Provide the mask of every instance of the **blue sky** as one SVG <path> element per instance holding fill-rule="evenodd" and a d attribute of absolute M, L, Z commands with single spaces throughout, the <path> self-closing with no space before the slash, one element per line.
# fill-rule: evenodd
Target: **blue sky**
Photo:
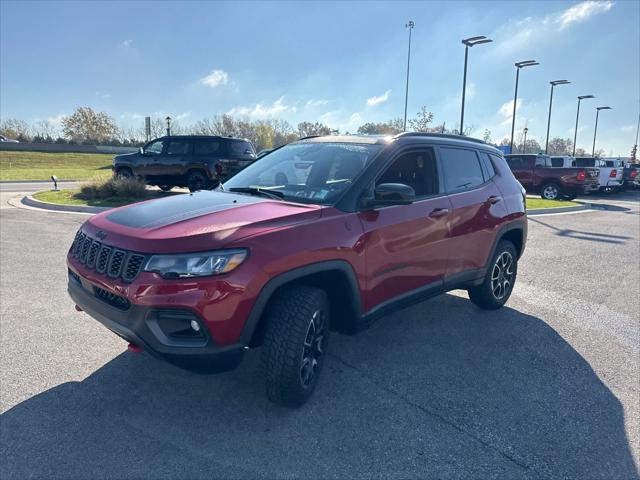
<path fill-rule="evenodd" d="M 487 127 L 495 140 L 509 134 L 516 61 L 535 59 L 542 64 L 522 70 L 516 131 L 528 126 L 529 136 L 544 142 L 551 79 L 568 79 L 573 83 L 555 89 L 551 136 L 573 137 L 577 95 L 594 94 L 597 99 L 582 101 L 578 146 L 591 150 L 596 106 L 607 105 L 614 109 L 601 112 L 597 144 L 609 154 L 628 156 L 634 140 L 640 105 L 640 1 L 569 2 L 195 2 L 23 2 L 0 1 L 0 114 L 2 118 L 17 117 L 32 122 L 48 118 L 53 122 L 82 104 L 108 112 L 122 125 L 140 124 L 144 115 L 171 115 L 185 125 L 222 112 L 254 118 L 283 118 L 294 124 L 303 120 L 324 122 L 343 131 L 355 131 L 361 123 L 403 116 L 407 39 L 406 20 L 414 19 L 409 105 L 410 116 L 425 104 L 435 115 L 434 122 L 453 127 L 459 122 L 463 59 L 462 37 L 488 35 L 495 43 L 473 47 L 470 52 L 465 125 L 474 125 L 476 137 Z"/>

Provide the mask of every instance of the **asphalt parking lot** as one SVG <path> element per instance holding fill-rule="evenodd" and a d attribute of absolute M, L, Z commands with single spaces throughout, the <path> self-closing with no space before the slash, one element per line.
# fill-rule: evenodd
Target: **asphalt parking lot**
<path fill-rule="evenodd" d="M 66 293 L 65 253 L 85 216 L 6 208 L 0 212 L 0 333 L 1 388 L 0 395 L 0 477 L 4 479 L 42 478 L 396 478 L 419 477 L 454 478 L 637 478 L 640 461 L 640 195 L 632 194 L 598 200 L 607 210 L 530 218 L 528 246 L 519 268 L 519 278 L 508 306 L 494 313 L 476 309 L 462 292 L 454 292 L 385 317 L 359 336 L 332 336 L 328 363 L 315 396 L 300 410 L 288 410 L 270 404 L 265 398 L 259 364 L 260 351 L 249 352 L 239 370 L 213 377 L 188 373 L 140 354 L 126 352 L 126 344 L 84 314 L 76 312 Z"/>

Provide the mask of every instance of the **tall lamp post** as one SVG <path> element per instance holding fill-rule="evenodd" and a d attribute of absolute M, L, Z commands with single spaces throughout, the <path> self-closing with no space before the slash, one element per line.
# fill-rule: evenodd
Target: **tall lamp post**
<path fill-rule="evenodd" d="M 594 135 L 592 151 L 592 157 L 595 157 L 595 153 L 596 137 L 597 133 L 598 123 L 599 112 L 602 110 L 607 110 L 612 108 L 608 106 L 602 106 L 600 107 L 596 107 L 596 118 L 595 122 Z"/>
<path fill-rule="evenodd" d="M 548 152 L 549 135 L 550 129 L 551 112 L 552 106 L 554 86 L 559 85 L 570 84 L 571 82 L 564 80 L 555 80 L 550 82 L 551 88 L 550 101 L 549 105 L 548 120 L 546 138 L 545 150 L 545 154 L 549 153 Z"/>
<path fill-rule="evenodd" d="M 585 99 L 596 98 L 592 95 L 584 95 L 582 96 L 578 96 L 578 104 L 577 109 L 576 122 L 574 132 L 574 136 L 573 149 L 572 156 L 575 157 L 576 145 L 577 137 L 578 123 L 579 119 L 580 107 L 581 100 Z"/>
<path fill-rule="evenodd" d="M 468 52 L 469 48 L 480 44 L 492 42 L 492 40 L 484 36 L 478 36 L 461 40 L 465 47 L 464 72 L 463 77 L 462 100 L 461 113 L 460 128 L 459 132 L 462 136 L 464 131 L 463 125 L 464 121 L 465 100 L 466 90 L 467 68 L 468 56 Z"/>
<path fill-rule="evenodd" d="M 171 120 L 172 120 L 170 116 L 167 116 L 165 119 L 167 126 L 166 132 L 167 136 L 170 136 L 171 134 L 170 128 Z"/>
<path fill-rule="evenodd" d="M 514 99 L 513 110 L 511 137 L 510 147 L 513 152 L 514 135 L 515 121 L 516 112 L 517 98 L 519 78 L 519 73 L 521 68 L 537 65 L 539 65 L 539 61 L 531 60 L 524 61 L 515 63 L 517 69 L 516 78 Z"/>
<path fill-rule="evenodd" d="M 407 115 L 408 96 L 409 86 L 409 76 L 410 62 L 411 44 L 411 40 L 412 30 L 416 24 L 410 19 L 404 27 L 409 29 L 408 55 L 407 63 L 406 84 L 405 101 L 404 118 L 403 131 L 406 131 Z"/>
<path fill-rule="evenodd" d="M 523 151 L 523 154 L 526 154 L 526 141 L 527 137 L 528 129 L 526 126 L 523 131 L 524 133 Z"/>

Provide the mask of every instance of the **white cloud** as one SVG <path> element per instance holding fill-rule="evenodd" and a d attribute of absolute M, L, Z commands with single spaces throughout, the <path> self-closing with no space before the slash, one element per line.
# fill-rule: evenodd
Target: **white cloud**
<path fill-rule="evenodd" d="M 124 113 L 120 115 L 121 120 L 122 119 L 131 120 L 138 120 L 143 118 L 144 117 L 142 114 L 136 113 Z"/>
<path fill-rule="evenodd" d="M 228 83 L 229 79 L 228 73 L 223 70 L 214 70 L 208 75 L 200 79 L 200 84 L 213 88 L 217 87 L 221 85 L 225 85 Z"/>
<path fill-rule="evenodd" d="M 309 107 L 314 107 L 328 105 L 329 101 L 325 99 L 311 99 L 306 102 L 306 106 Z"/>
<path fill-rule="evenodd" d="M 190 116 L 191 115 L 191 111 L 187 111 L 176 115 L 175 118 L 175 120 L 181 120 Z"/>
<path fill-rule="evenodd" d="M 560 14 L 557 20 L 561 29 L 565 28 L 573 23 L 578 23 L 586 21 L 593 16 L 610 10 L 613 6 L 613 1 L 583 1 L 569 8 Z"/>
<path fill-rule="evenodd" d="M 361 122 L 361 114 L 356 112 L 351 115 L 349 119 L 348 126 L 352 127 L 359 126 Z"/>
<path fill-rule="evenodd" d="M 637 127 L 637 125 L 633 124 L 628 124 L 630 125 L 625 125 L 620 128 L 621 131 L 626 132 L 630 132 L 634 131 Z"/>
<path fill-rule="evenodd" d="M 270 104 L 264 104 L 258 103 L 252 106 L 239 106 L 233 108 L 227 112 L 229 115 L 242 116 L 253 118 L 266 118 L 287 112 L 296 112 L 296 107 L 288 105 L 284 103 L 284 95 Z"/>
<path fill-rule="evenodd" d="M 66 116 L 67 115 L 61 113 L 55 116 L 48 117 L 46 120 L 49 124 L 55 127 L 57 127 L 61 126 L 62 121 Z"/>
<path fill-rule="evenodd" d="M 125 48 L 129 48 L 132 46 L 133 40 L 131 39 L 127 39 L 121 42 L 121 46 Z"/>
<path fill-rule="evenodd" d="M 513 109 L 514 103 L 512 99 L 502 105 L 498 111 L 499 114 L 503 117 L 501 125 L 510 125 L 512 121 L 513 115 Z M 522 107 L 522 100 L 518 97 L 516 105 L 516 111 Z"/>
<path fill-rule="evenodd" d="M 388 89 L 383 95 L 379 96 L 374 96 L 370 98 L 368 98 L 366 102 L 368 106 L 373 106 L 386 102 L 389 98 L 392 89 Z"/>
<path fill-rule="evenodd" d="M 563 30 L 572 25 L 586 21 L 597 15 L 609 11 L 615 3 L 609 0 L 603 1 L 595 1 L 587 0 L 576 4 L 564 10 L 539 17 L 528 17 L 517 20 L 512 20 L 501 26 L 498 31 L 493 32 L 492 36 L 496 41 L 494 51 L 504 56 L 512 54 L 523 48 L 528 48 L 533 42 L 540 43 L 545 41 L 550 42 Z"/>

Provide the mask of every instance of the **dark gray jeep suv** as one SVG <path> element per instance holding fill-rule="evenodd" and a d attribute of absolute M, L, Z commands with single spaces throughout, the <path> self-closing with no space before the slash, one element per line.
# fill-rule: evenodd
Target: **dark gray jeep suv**
<path fill-rule="evenodd" d="M 133 176 L 143 178 L 147 184 L 158 186 L 166 192 L 175 186 L 187 187 L 192 191 L 213 188 L 256 160 L 255 150 L 248 140 L 229 137 L 209 136 L 166 136 L 151 141 L 135 153 L 114 156 L 113 167 L 114 175 L 126 177 Z"/>

